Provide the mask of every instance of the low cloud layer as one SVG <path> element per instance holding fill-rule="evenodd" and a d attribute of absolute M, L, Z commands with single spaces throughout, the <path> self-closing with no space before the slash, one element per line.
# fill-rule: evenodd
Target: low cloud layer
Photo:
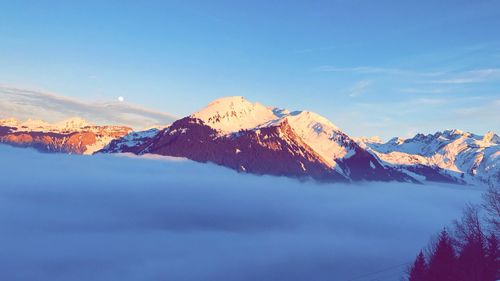
<path fill-rule="evenodd" d="M 133 127 L 135 129 L 141 129 L 153 126 L 170 124 L 176 118 L 166 113 L 158 112 L 121 102 L 101 103 L 87 103 L 74 99 L 45 92 L 4 86 L 0 86 L 0 118 L 35 119 L 42 119 L 51 122 L 59 121 L 77 116 L 97 124 L 125 125 Z"/>
<path fill-rule="evenodd" d="M 0 189 L 0 274 L 4 280 L 37 280 L 41 281 L 78 280 L 276 280 L 398 280 L 406 265 L 427 242 L 429 237 L 458 216 L 465 202 L 479 200 L 481 191 L 474 188 L 449 185 L 438 186 L 391 183 L 375 183 L 355 185 L 319 184 L 275 177 L 246 175 L 213 165 L 174 160 L 170 158 L 142 159 L 109 155 L 86 156 L 40 154 L 33 151 L 0 146 L 0 168 L 3 174 Z"/>

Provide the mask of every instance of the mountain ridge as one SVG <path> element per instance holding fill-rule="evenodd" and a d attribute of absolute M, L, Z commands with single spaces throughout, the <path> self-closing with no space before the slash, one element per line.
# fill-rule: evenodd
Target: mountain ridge
<path fill-rule="evenodd" d="M 464 184 L 495 184 L 500 181 L 500 177 L 496 170 L 498 166 L 500 150 L 498 136 L 492 132 L 482 136 L 453 129 L 426 135 L 418 134 L 408 139 L 397 137 L 384 143 L 378 137 L 368 138 L 352 138 L 327 119 L 315 113 L 307 111 L 290 111 L 276 107 L 270 107 L 257 103 L 251 103 L 240 96 L 217 99 L 199 111 L 186 117 L 189 122 L 183 125 L 176 124 L 158 132 L 154 139 L 135 132 L 135 139 L 129 137 L 127 142 L 116 140 L 112 141 L 109 146 L 101 151 L 109 153 L 122 152 L 130 152 L 138 154 L 151 153 L 186 157 L 195 160 L 200 160 L 198 155 L 192 155 L 189 151 L 179 152 L 157 150 L 155 143 L 160 141 L 167 134 L 182 138 L 185 133 L 191 139 L 196 139 L 201 136 L 189 133 L 194 129 L 185 125 L 189 123 L 207 127 L 209 138 L 203 141 L 208 142 L 223 138 L 239 141 L 244 137 L 251 138 L 252 134 L 266 128 L 277 126 L 286 121 L 295 136 L 317 155 L 317 160 L 346 179 L 352 181 L 375 180 L 394 180 L 419 182 L 430 181 Z M 203 157 L 202 161 L 209 161 L 241 171 L 240 166 L 230 162 L 240 158 L 241 149 L 236 147 L 234 152 L 227 152 L 222 156 Z M 464 151 L 464 141 L 467 148 L 474 143 L 479 148 L 487 142 L 486 157 L 481 158 L 481 152 Z M 459 167 L 450 164 L 450 161 L 465 158 L 465 162 Z M 296 171 L 289 176 L 298 176 Z M 262 161 L 272 162 L 271 158 Z M 480 164 L 483 159 L 488 163 Z M 268 174 L 275 174 L 271 169 Z M 168 143 L 175 142 L 170 138 Z M 256 112 L 265 112 L 257 115 Z"/>
<path fill-rule="evenodd" d="M 92 154 L 97 151 L 108 145 L 111 140 L 123 137 L 130 133 L 133 129 L 123 126 L 97 126 L 81 118 L 74 117 L 55 123 L 49 123 L 42 120 L 37 120 L 29 119 L 22 121 L 13 118 L 5 119 L 0 119 L 0 143 L 23 147 L 32 147 L 42 152 L 54 152 L 74 154 Z"/>
<path fill-rule="evenodd" d="M 351 137 L 326 118 L 311 111 L 293 111 L 251 102 L 240 96 L 218 98 L 198 111 L 163 127 L 152 128 L 142 131 L 135 131 L 125 126 L 97 126 L 77 117 L 53 123 L 30 119 L 23 121 L 12 119 L 0 119 L 0 142 L 18 146 L 31 146 L 41 151 L 79 154 L 114 153 L 155 154 L 182 157 L 201 162 L 211 162 L 243 172 L 303 178 L 308 177 L 323 181 L 335 182 L 356 181 L 398 181 L 419 182 L 432 181 L 463 184 L 495 185 L 500 183 L 500 137 L 492 131 L 482 136 L 455 129 L 441 131 L 430 134 L 417 134 L 410 138 L 395 137 L 384 143 L 379 137 L 365 138 Z"/>
<path fill-rule="evenodd" d="M 161 131 L 153 138 L 145 138 L 133 147 L 119 140 L 112 141 L 109 146 L 101 151 L 109 153 L 118 152 L 130 152 L 138 154 L 153 153 L 164 155 L 185 157 L 197 161 L 205 162 L 209 161 L 241 171 L 268 174 L 306 177 L 334 181 L 390 180 L 405 181 L 415 181 L 414 179 L 390 167 L 383 166 L 375 156 L 367 152 L 352 139 L 327 119 L 315 113 L 307 111 L 289 111 L 250 102 L 238 96 L 218 99 L 199 111 L 175 122 L 169 127 Z M 242 159 L 242 152 L 249 150 L 259 156 L 261 161 L 257 161 L 251 153 L 247 157 L 253 160 Z M 304 168 L 312 163 L 321 163 L 324 167 L 318 170 Z M 275 163 L 267 169 L 260 169 L 270 163 Z M 282 165 L 289 167 L 288 171 L 281 169 Z M 282 157 L 282 161 L 275 161 L 277 156 Z M 190 147 L 185 147 L 185 142 L 191 143 Z"/>
<path fill-rule="evenodd" d="M 417 134 L 413 137 L 405 139 L 401 138 L 393 138 L 385 143 L 367 140 L 357 140 L 360 144 L 369 148 L 369 150 L 389 165 L 403 170 L 414 169 L 418 166 L 423 166 L 432 168 L 440 174 L 444 176 L 450 176 L 467 183 L 480 183 L 488 185 L 500 184 L 500 138 L 493 132 L 489 132 L 483 136 L 455 129 L 451 129 L 425 135 L 423 134 Z"/>

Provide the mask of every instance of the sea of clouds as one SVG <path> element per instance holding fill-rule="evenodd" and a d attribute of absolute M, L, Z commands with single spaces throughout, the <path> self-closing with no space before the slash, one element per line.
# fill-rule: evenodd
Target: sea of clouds
<path fill-rule="evenodd" d="M 110 155 L 87 156 L 42 154 L 31 150 L 0 146 L 0 279 L 12 281 L 23 280 L 51 281 L 150 280 L 261 280 L 339 280 L 399 280 L 406 267 L 432 235 L 460 216 L 461 210 L 466 202 L 478 202 L 483 190 L 479 188 L 448 185 L 417 185 L 396 183 L 326 184 L 275 177 L 246 175 L 219 166 L 169 158 L 150 159 Z"/>

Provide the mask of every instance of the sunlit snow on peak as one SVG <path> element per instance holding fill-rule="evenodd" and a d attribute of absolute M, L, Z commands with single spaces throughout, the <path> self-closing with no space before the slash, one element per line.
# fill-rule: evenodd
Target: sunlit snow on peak
<path fill-rule="evenodd" d="M 256 129 L 271 126 L 277 126 L 286 120 L 295 132 L 300 136 L 303 141 L 321 155 L 330 166 L 335 167 L 336 165 L 335 159 L 344 157 L 349 151 L 342 144 L 337 142 L 337 135 L 344 135 L 337 126 L 321 115 L 308 111 L 291 111 L 274 107 L 267 107 L 259 103 L 252 103 L 240 96 L 234 96 L 217 99 L 204 108 L 191 116 L 200 119 L 206 124 L 224 134 L 228 134 L 247 129 Z"/>
<path fill-rule="evenodd" d="M 240 96 L 233 96 L 218 99 L 212 102 L 206 107 L 192 115 L 192 117 L 200 119 L 213 128 L 225 133 L 231 133 L 241 130 L 254 128 L 262 124 L 277 118 L 272 109 L 266 107 L 259 103 L 252 103 Z"/>

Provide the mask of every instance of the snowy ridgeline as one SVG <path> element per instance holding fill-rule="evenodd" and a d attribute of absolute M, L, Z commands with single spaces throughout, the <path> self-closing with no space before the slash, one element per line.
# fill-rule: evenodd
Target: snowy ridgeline
<path fill-rule="evenodd" d="M 436 186 L 395 183 L 373 183 L 358 185 L 320 184 L 273 177 L 242 174 L 217 166 L 170 158 L 142 159 L 112 155 L 82 156 L 38 153 L 31 150 L 0 146 L 0 168 L 3 174 L 0 189 L 0 276 L 2 280 L 51 280 L 288 280 L 398 280 L 405 269 L 404 263 L 411 262 L 430 237 L 460 215 L 464 203 L 480 201 L 481 189 L 449 185 Z"/>

